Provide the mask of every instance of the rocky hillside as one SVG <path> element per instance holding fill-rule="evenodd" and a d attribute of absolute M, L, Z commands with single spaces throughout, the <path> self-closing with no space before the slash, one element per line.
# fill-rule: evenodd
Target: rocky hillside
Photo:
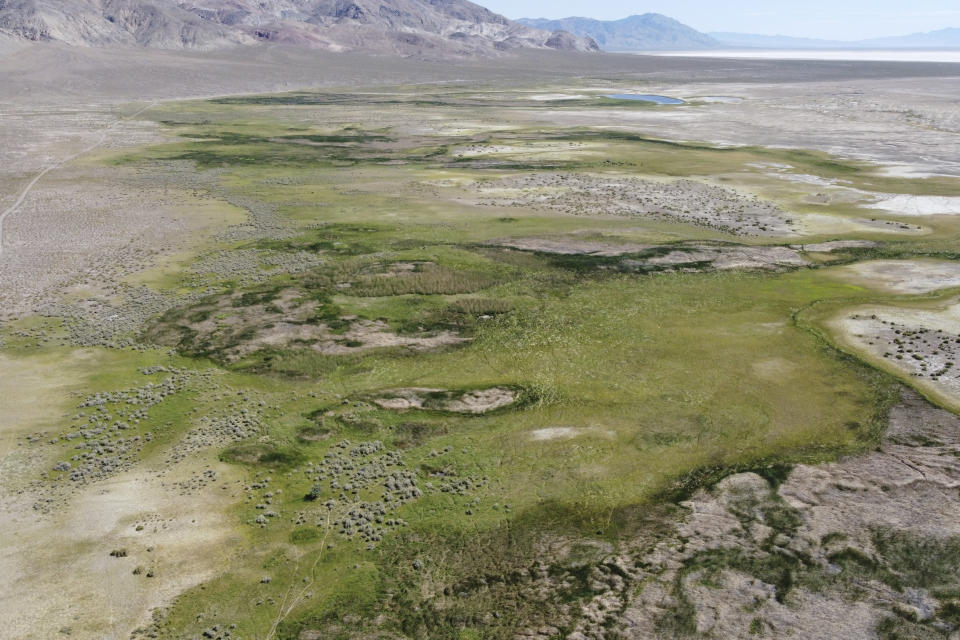
<path fill-rule="evenodd" d="M 0 0 L 0 34 L 28 40 L 54 41 L 83 46 L 134 46 L 171 49 L 188 48 L 208 49 L 265 42 L 295 45 L 336 51 L 361 50 L 392 54 L 470 55 L 521 48 L 535 48 L 589 51 L 598 49 L 593 41 L 566 33 L 536 29 L 511 21 L 467 0 Z"/>
<path fill-rule="evenodd" d="M 642 15 L 636 15 L 614 21 L 602 21 L 588 18 L 572 17 L 558 20 L 536 19 L 522 19 L 518 22 L 534 28 L 550 30 L 563 30 L 595 40 L 603 50 L 613 51 L 672 50 L 708 49 L 720 47 L 719 43 L 711 37 L 669 17 L 659 14 L 649 13 Z"/>

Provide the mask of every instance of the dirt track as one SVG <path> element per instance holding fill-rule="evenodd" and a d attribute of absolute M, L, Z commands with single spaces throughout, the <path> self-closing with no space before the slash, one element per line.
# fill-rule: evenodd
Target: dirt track
<path fill-rule="evenodd" d="M 105 143 L 111 130 L 116 126 L 116 122 L 104 128 L 98 141 L 82 150 L 53 164 L 48 166 L 33 178 L 23 189 L 15 202 L 0 214 L 0 255 L 3 255 L 3 225 L 6 219 L 18 210 L 37 183 L 50 172 L 96 149 Z M 134 119 L 155 105 L 155 102 L 120 120 Z"/>

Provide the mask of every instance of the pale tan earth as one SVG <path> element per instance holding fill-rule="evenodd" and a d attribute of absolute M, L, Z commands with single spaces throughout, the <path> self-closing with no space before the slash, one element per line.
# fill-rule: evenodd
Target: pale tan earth
<path fill-rule="evenodd" d="M 685 269 L 708 268 L 721 270 L 738 269 L 754 269 L 771 270 L 804 267 L 810 264 L 801 254 L 799 249 L 778 246 L 756 247 L 713 245 L 690 243 L 678 244 L 675 250 L 664 252 L 664 246 L 657 247 L 658 251 L 648 257 L 641 255 L 655 246 L 625 242 L 621 243 L 581 239 L 574 237 L 537 238 L 537 237 L 491 241 L 492 245 L 530 252 L 560 255 L 585 255 L 603 257 L 623 257 L 622 266 L 636 269 L 650 267 Z"/>
<path fill-rule="evenodd" d="M 395 410 L 426 409 L 478 415 L 509 406 L 517 400 L 516 392 L 508 388 L 493 387 L 486 389 L 471 390 L 460 392 L 449 392 L 443 389 L 423 388 L 410 388 L 390 390 L 373 399 L 373 403 L 385 409 Z"/>
<path fill-rule="evenodd" d="M 462 343 L 468 340 L 453 332 L 443 331 L 428 335 L 421 335 L 409 336 L 399 335 L 390 329 L 388 325 L 381 321 L 372 321 L 360 320 L 353 323 L 350 328 L 343 335 L 343 339 L 355 341 L 362 344 L 354 346 L 328 340 L 313 347 L 322 353 L 331 354 L 347 354 L 369 349 L 397 347 L 401 347 L 416 351 L 425 351 Z"/>
<path fill-rule="evenodd" d="M 761 378 L 773 381 L 781 380 L 797 368 L 797 365 L 789 360 L 781 358 L 767 358 L 755 362 L 752 367 L 753 371 Z"/>
<path fill-rule="evenodd" d="M 444 406 L 445 410 L 460 413 L 480 414 L 512 405 L 516 400 L 515 394 L 511 389 L 491 388 L 482 390 L 474 390 L 461 395 Z"/>
<path fill-rule="evenodd" d="M 543 160 L 560 159 L 568 159 L 573 151 L 580 157 L 603 153 L 602 145 L 593 145 L 571 142 L 565 143 L 531 142 L 524 145 L 473 145 L 457 147 L 452 150 L 453 157 L 462 158 L 494 155 L 526 156 Z"/>
<path fill-rule="evenodd" d="M 860 285 L 893 293 L 908 294 L 921 294 L 960 286 L 960 263 L 931 260 L 875 260 L 839 267 L 833 273 L 839 278 Z"/>
<path fill-rule="evenodd" d="M 443 391 L 441 389 L 425 388 L 412 388 L 406 389 L 396 390 L 385 396 L 375 399 L 373 403 L 383 408 L 393 410 L 399 410 L 418 409 L 422 408 L 426 399 L 425 394 Z"/>
<path fill-rule="evenodd" d="M 868 208 L 878 209 L 903 215 L 914 216 L 941 215 L 960 215 L 960 197 L 946 196 L 930 196 L 898 195 L 891 198 L 882 199 L 872 204 L 867 205 Z"/>
<path fill-rule="evenodd" d="M 603 437 L 610 438 L 615 437 L 615 432 L 608 430 L 573 427 L 566 426 L 562 427 L 547 427 L 538 429 L 531 431 L 529 435 L 531 440 L 543 442 L 558 440 L 567 440 L 585 436 Z"/>
<path fill-rule="evenodd" d="M 960 409 L 960 371 L 954 371 L 953 367 L 960 362 L 960 343 L 956 342 L 960 329 L 960 303 L 954 300 L 940 308 L 931 309 L 876 305 L 864 306 L 845 311 L 830 321 L 830 326 L 835 329 L 842 343 L 878 366 L 893 370 L 914 386 L 951 407 Z M 906 331 L 923 333 L 905 336 Z"/>
<path fill-rule="evenodd" d="M 653 246 L 648 244 L 624 243 L 604 242 L 592 240 L 585 240 L 573 237 L 567 238 L 540 238 L 533 237 L 520 239 L 514 238 L 490 241 L 491 245 L 526 251 L 563 255 L 575 255 L 579 254 L 606 257 L 613 257 L 645 251 Z"/>
<path fill-rule="evenodd" d="M 37 516 L 27 498 L 2 498 L 5 517 L 0 525 L 0 570 L 7 584 L 0 598 L 0 609 L 4 612 L 7 637 L 42 640 L 62 634 L 80 637 L 125 639 L 133 628 L 148 623 L 150 610 L 162 606 L 183 591 L 213 577 L 232 554 L 237 538 L 222 510 L 225 499 L 239 497 L 235 487 L 223 492 L 219 485 L 187 496 L 178 495 L 173 487 L 139 469 L 85 488 L 73 496 L 65 508 L 48 516 Z M 220 482 L 227 483 L 232 471 L 228 465 L 216 464 Z M 129 555 L 123 558 L 110 557 L 111 550 L 126 549 Z M 143 565 L 144 573 L 134 576 L 133 569 Z M 150 568 L 155 575 L 145 576 Z M 188 467 L 177 471 L 189 473 Z"/>
<path fill-rule="evenodd" d="M 839 240 L 820 243 L 801 245 L 794 246 L 806 252 L 825 253 L 829 253 L 846 249 L 871 248 L 878 246 L 877 242 L 860 240 Z"/>
<path fill-rule="evenodd" d="M 736 269 L 770 269 L 800 267 L 810 264 L 796 251 L 786 247 L 713 247 L 692 245 L 690 251 L 675 251 L 662 256 L 650 258 L 646 262 L 653 265 L 679 265 L 702 262 L 710 263 L 713 268 L 721 270 Z"/>
<path fill-rule="evenodd" d="M 69 356 L 17 358 L 0 356 L 0 513 L 0 575 L 4 575 L 5 587 L 0 593 L 0 609 L 4 617 L 3 637 L 44 640 L 68 633 L 75 637 L 126 639 L 132 629 L 148 621 L 150 609 L 164 605 L 183 590 L 212 577 L 231 552 L 232 531 L 223 512 L 226 498 L 237 498 L 232 467 L 200 456 L 176 470 L 185 476 L 204 469 L 216 469 L 219 483 L 185 496 L 153 469 L 133 469 L 103 482 L 39 494 L 28 487 L 38 471 L 49 465 L 49 454 L 25 445 L 25 438 L 42 433 L 56 437 L 57 427 L 64 414 L 76 410 L 77 396 L 100 366 L 106 365 L 104 353 L 77 348 Z M 133 575 L 134 567 L 154 568 L 154 576 Z M 108 554 L 115 549 L 127 549 L 128 557 L 115 559 Z M 52 500 L 53 509 L 36 509 L 37 500 Z"/>

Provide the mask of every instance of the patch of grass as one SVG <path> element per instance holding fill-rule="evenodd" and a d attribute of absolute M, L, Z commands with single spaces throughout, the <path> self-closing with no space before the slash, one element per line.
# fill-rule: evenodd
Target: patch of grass
<path fill-rule="evenodd" d="M 881 620 L 876 629 L 877 636 L 881 640 L 942 640 L 948 636 L 944 632 L 916 622 L 897 617 L 890 616 Z"/>
<path fill-rule="evenodd" d="M 297 433 L 298 440 L 305 442 L 317 442 L 329 439 L 334 434 L 333 430 L 326 426 L 325 427 L 325 421 L 323 425 L 307 426 L 300 429 Z"/>
<path fill-rule="evenodd" d="M 304 454 L 296 448 L 280 447 L 270 444 L 245 442 L 227 448 L 220 453 L 220 461 L 251 466 L 288 468 L 301 463 L 304 459 Z"/>
<path fill-rule="evenodd" d="M 430 439 L 447 433 L 447 427 L 442 424 L 433 424 L 425 422 L 412 422 L 407 421 L 399 423 L 393 427 L 393 444 L 400 449 L 408 449 L 418 447 L 424 444 Z"/>
<path fill-rule="evenodd" d="M 297 544 L 305 544 L 314 543 L 322 537 L 320 530 L 315 527 L 303 526 L 295 529 L 290 535 L 290 542 Z"/>
<path fill-rule="evenodd" d="M 556 533 L 573 533 L 568 519 L 557 518 L 556 505 L 546 505 L 511 521 L 510 525 L 467 533 L 441 526 L 420 527 L 391 542 L 383 572 L 386 589 L 394 594 L 390 610 L 398 631 L 406 637 L 457 638 L 463 629 L 473 628 L 481 631 L 484 638 L 512 638 L 519 627 L 560 626 L 562 632 L 573 619 L 562 613 L 567 603 L 575 603 L 594 595 L 589 579 L 591 568 L 603 561 L 602 547 L 587 546 L 584 532 L 577 534 L 583 544 L 582 552 L 561 560 L 544 558 L 538 551 L 542 536 L 556 524 L 562 523 Z M 533 598 L 532 594 L 545 589 L 556 590 L 547 600 Z M 544 572 L 549 578 L 536 578 Z"/>
<path fill-rule="evenodd" d="M 345 291 L 351 295 L 374 297 L 410 295 L 450 295 L 472 293 L 490 288 L 498 283 L 498 279 L 488 273 L 480 271 L 460 271 L 447 268 L 441 265 L 425 264 L 419 265 L 412 272 L 389 275 L 364 276 L 354 281 L 351 288 Z"/>
<path fill-rule="evenodd" d="M 507 313 L 514 309 L 514 305 L 511 301 L 502 299 L 480 298 L 460 298 L 450 304 L 448 308 L 455 313 L 460 313 L 473 316 L 486 315 L 495 315 Z"/>
<path fill-rule="evenodd" d="M 805 566 L 801 560 L 794 556 L 778 553 L 769 553 L 758 556 L 749 555 L 738 549 L 712 549 L 698 554 L 686 561 L 678 577 L 677 588 L 682 590 L 681 582 L 693 572 L 702 572 L 706 579 L 724 570 L 733 570 L 745 573 L 775 587 L 776 591 L 775 597 L 778 602 L 784 603 L 795 583 L 795 576 L 798 571 L 804 570 Z"/>
<path fill-rule="evenodd" d="M 960 538 L 928 538 L 890 529 L 875 529 L 872 533 L 872 539 L 877 551 L 896 578 L 892 583 L 929 589 L 944 586 L 955 585 L 960 575 Z"/>
<path fill-rule="evenodd" d="M 942 605 L 937 612 L 937 617 L 945 622 L 955 628 L 960 628 L 960 599 L 960 589 L 954 588 L 950 596 L 945 596 L 942 591 L 934 593 L 939 598 L 950 597 L 952 599 Z"/>
<path fill-rule="evenodd" d="M 282 287 L 276 286 L 256 290 L 243 292 L 240 296 L 233 299 L 232 304 L 235 307 L 243 307 L 270 303 L 276 298 Z M 206 319 L 209 315 L 204 315 L 202 319 Z M 207 314 L 210 314 L 208 309 Z"/>
<path fill-rule="evenodd" d="M 827 534 L 821 538 L 821 546 L 826 547 L 834 542 L 842 542 L 849 539 L 849 535 L 845 533 L 841 532 L 832 532 Z"/>

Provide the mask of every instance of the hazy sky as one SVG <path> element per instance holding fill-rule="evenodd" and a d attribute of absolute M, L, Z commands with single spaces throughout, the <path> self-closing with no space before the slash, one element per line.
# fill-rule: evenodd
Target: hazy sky
<path fill-rule="evenodd" d="M 510 18 L 529 17 L 560 18 L 570 16 L 584 16 L 602 19 L 615 19 L 648 12 L 663 13 L 702 31 L 729 31 L 836 39 L 857 39 L 935 30 L 948 27 L 960 27 L 960 0 L 643 0 L 474 0 Z"/>

